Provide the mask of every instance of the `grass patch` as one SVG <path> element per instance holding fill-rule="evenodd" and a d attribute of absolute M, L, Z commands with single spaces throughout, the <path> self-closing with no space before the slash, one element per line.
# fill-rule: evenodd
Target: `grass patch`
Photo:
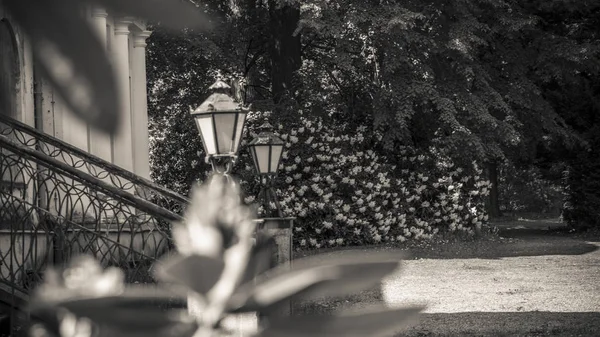
<path fill-rule="evenodd" d="M 384 243 L 376 245 L 362 246 L 350 246 L 304 250 L 298 250 L 293 253 L 293 258 L 295 259 L 317 255 L 327 255 L 335 252 L 354 251 L 359 250 L 364 251 L 375 250 L 379 251 L 390 250 L 405 251 L 416 258 L 425 258 L 427 252 L 444 250 L 448 252 L 458 252 L 466 250 L 470 250 L 470 246 L 475 245 L 486 246 L 491 243 L 501 243 L 504 239 L 498 235 L 498 228 L 494 226 L 487 227 L 478 234 L 473 236 L 463 235 L 456 233 L 440 233 L 429 240 L 409 240 L 402 243 L 397 242 L 393 243 Z"/>

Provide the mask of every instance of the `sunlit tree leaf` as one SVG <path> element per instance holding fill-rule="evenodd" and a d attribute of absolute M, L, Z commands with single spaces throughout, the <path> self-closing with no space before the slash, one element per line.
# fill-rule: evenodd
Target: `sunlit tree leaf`
<path fill-rule="evenodd" d="M 391 336 L 408 327 L 416 323 L 419 312 L 422 311 L 423 307 L 410 307 L 395 309 L 381 308 L 377 310 L 365 311 L 360 313 L 332 316 L 299 316 L 273 319 L 269 322 L 269 326 L 258 335 L 261 337 L 324 337 L 339 336 L 350 337 L 354 336 L 359 337 L 364 337 Z"/>
<path fill-rule="evenodd" d="M 118 123 L 118 98 L 113 70 L 106 55 L 105 49 L 92 29 L 91 25 L 81 15 L 81 2 L 76 0 L 60 0 L 52 1 L 32 0 L 5 1 L 3 4 L 32 41 L 34 56 L 40 70 L 74 113 L 99 129 L 109 132 L 115 131 Z"/>
<path fill-rule="evenodd" d="M 292 270 L 286 270 L 285 266 L 278 267 L 258 278 L 255 285 L 251 283 L 241 287 L 230 303 L 232 310 L 240 312 L 259 310 L 263 312 L 268 312 L 270 308 L 275 308 L 284 301 L 293 298 L 301 298 L 306 299 L 329 296 L 339 296 L 358 292 L 369 288 L 378 284 L 382 278 L 399 268 L 402 257 L 395 253 L 378 252 L 369 255 L 359 256 L 352 254 L 339 258 L 329 258 L 324 261 L 320 258 L 306 258 L 295 262 Z"/>

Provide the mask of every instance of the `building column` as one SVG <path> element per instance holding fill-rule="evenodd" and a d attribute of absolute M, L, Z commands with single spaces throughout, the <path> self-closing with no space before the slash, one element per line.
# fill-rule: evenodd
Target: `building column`
<path fill-rule="evenodd" d="M 129 25 L 133 22 L 125 18 L 115 19 L 113 52 L 115 59 L 115 66 L 117 81 L 117 87 L 120 98 L 119 113 L 119 117 L 120 121 L 118 129 L 113 135 L 112 149 L 113 163 L 129 171 L 133 171 L 133 145 L 132 141 L 131 108 L 130 76 L 129 47 L 129 36 L 130 32 Z"/>
<path fill-rule="evenodd" d="M 90 153 L 105 160 L 110 162 L 112 159 L 111 138 L 110 134 L 101 131 L 91 127 L 89 133 Z M 101 43 L 102 43 L 106 51 L 107 43 L 107 20 L 108 14 L 104 9 L 98 8 L 93 8 L 92 11 L 93 22 L 92 23 Z"/>
<path fill-rule="evenodd" d="M 147 107 L 146 60 L 146 40 L 150 35 L 151 31 L 142 31 L 134 33 L 132 65 L 132 121 L 133 143 L 133 157 L 134 173 L 145 178 L 150 179 L 149 150 L 148 116 Z"/>
<path fill-rule="evenodd" d="M 108 13 L 104 9 L 100 8 L 93 8 L 92 11 L 93 22 L 93 26 L 99 38 L 101 43 L 106 47 L 107 43 L 107 21 Z"/>

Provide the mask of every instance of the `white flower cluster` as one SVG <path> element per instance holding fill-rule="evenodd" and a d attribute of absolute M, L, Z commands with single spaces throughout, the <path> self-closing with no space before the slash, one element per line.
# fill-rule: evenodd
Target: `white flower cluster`
<path fill-rule="evenodd" d="M 327 125 L 317 118 L 302 117 L 302 123 L 280 137 L 293 145 L 286 149 L 282 160 L 280 200 L 285 215 L 297 217 L 294 235 L 295 244 L 302 249 L 347 245 L 357 245 L 384 242 L 403 242 L 407 240 L 426 240 L 441 232 L 452 232 L 457 231 L 472 234 L 488 221 L 483 202 L 490 190 L 490 183 L 482 177 L 482 171 L 476 163 L 458 167 L 448 159 L 424 152 L 416 152 L 410 148 L 404 148 L 388 157 L 384 156 L 369 148 L 369 136 L 366 125 L 352 128 L 346 125 Z"/>

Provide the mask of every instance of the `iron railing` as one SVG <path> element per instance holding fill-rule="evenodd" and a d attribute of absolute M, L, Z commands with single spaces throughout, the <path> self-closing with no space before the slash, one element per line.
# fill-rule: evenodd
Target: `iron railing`
<path fill-rule="evenodd" d="M 188 199 L 70 145 L 0 114 L 0 313 L 3 306 L 12 312 L 27 301 L 27 294 L 41 279 L 41 274 L 44 268 L 51 265 L 62 265 L 76 254 L 89 254 L 95 256 L 104 265 L 118 266 L 124 270 L 128 282 L 152 282 L 149 270 L 153 262 L 172 248 L 170 222 L 182 220 L 181 214 L 189 203 Z"/>
<path fill-rule="evenodd" d="M 161 207 L 172 211 L 181 215 L 189 203 L 189 199 L 179 194 L 131 172 L 82 150 L 77 147 L 46 134 L 24 123 L 17 121 L 6 115 L 0 113 L 0 134 L 5 136 L 22 145 L 32 148 L 83 172 L 110 184 L 119 189 L 136 195 Z"/>

